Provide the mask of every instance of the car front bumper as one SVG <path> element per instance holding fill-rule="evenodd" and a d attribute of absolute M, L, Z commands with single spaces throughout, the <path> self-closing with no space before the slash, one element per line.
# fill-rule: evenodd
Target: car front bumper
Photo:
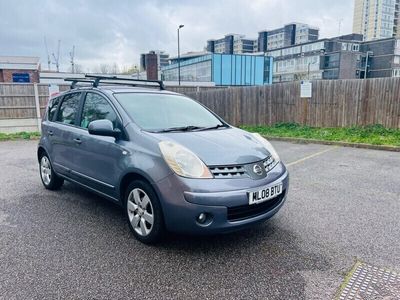
<path fill-rule="evenodd" d="M 270 171 L 266 177 L 260 180 L 255 180 L 250 178 L 236 179 L 191 179 L 183 178 L 173 174 L 156 183 L 154 186 L 159 196 L 163 210 L 165 222 L 167 229 L 174 232 L 193 234 L 213 234 L 229 232 L 239 230 L 256 224 L 264 221 L 270 218 L 280 210 L 286 199 L 289 187 L 289 175 L 284 165 L 280 162 L 274 169 Z M 277 197 L 260 204 L 248 205 L 248 193 L 279 184 L 280 182 L 283 186 L 283 193 Z M 208 217 L 207 222 L 201 224 L 196 220 L 201 213 L 205 213 Z"/>

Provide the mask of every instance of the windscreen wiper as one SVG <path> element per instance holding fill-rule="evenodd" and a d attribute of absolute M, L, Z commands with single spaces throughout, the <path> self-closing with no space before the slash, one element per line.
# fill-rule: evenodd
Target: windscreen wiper
<path fill-rule="evenodd" d="M 224 124 L 220 124 L 213 126 L 209 127 L 205 127 L 197 129 L 196 131 L 204 131 L 208 130 L 217 129 L 224 127 L 228 127 Z"/>
<path fill-rule="evenodd" d="M 180 131 L 184 132 L 188 131 L 201 130 L 205 128 L 203 127 L 202 127 L 190 125 L 190 126 L 173 127 L 164 129 L 157 131 L 158 133 L 165 132 L 169 132 Z"/>

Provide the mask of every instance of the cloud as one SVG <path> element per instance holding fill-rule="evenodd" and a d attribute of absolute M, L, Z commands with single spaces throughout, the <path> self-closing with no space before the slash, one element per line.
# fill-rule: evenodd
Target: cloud
<path fill-rule="evenodd" d="M 66 1 L 54 0 L 31 1 L 27 0 L 1 0 L 0 5 L 0 55 L 15 55 L 40 56 L 43 70 L 47 68 L 47 61 L 44 40 L 46 35 L 50 53 L 56 52 L 57 41 L 61 40 L 60 62 L 62 70 L 66 71 L 69 66 L 69 54 L 74 44 L 76 48 L 75 61 L 87 71 L 105 63 L 126 66 L 138 64 L 140 53 L 155 49 L 165 50 L 174 56 L 177 51 L 177 25 L 182 24 L 186 25 L 181 31 L 181 52 L 203 50 L 207 39 L 221 37 L 227 33 L 241 33 L 256 39 L 258 30 L 273 29 L 294 21 L 308 23 L 321 28 L 321 37 L 329 37 L 337 35 L 339 30 L 339 20 L 342 19 L 342 34 L 351 32 L 353 4 L 348 0 L 329 1 L 325 0 L 304 0 L 300 1 L 286 0 L 232 0 L 226 1 L 205 0 L 167 1 L 158 0 L 151 1 L 125 0 L 113 1 L 99 0 L 95 1 L 73 0 Z"/>

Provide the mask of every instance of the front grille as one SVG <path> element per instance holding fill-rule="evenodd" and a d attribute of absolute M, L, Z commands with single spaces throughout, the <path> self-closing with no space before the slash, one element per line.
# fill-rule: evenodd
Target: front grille
<path fill-rule="evenodd" d="M 235 166 L 215 167 L 210 167 L 210 170 L 212 174 L 213 174 L 215 178 L 232 178 L 241 177 L 245 175 L 245 170 L 243 166 L 237 165 L 239 166 Z"/>
<path fill-rule="evenodd" d="M 276 166 L 276 162 L 272 156 L 270 156 L 261 161 L 247 164 L 239 165 L 212 166 L 208 167 L 216 179 L 227 178 L 238 178 L 249 177 L 254 179 L 254 175 L 259 179 L 265 177 L 272 168 Z M 264 167 L 265 173 L 259 177 L 253 173 L 253 165 L 258 164 Z"/>
<path fill-rule="evenodd" d="M 286 194 L 286 190 L 284 190 L 281 195 L 273 199 L 259 204 L 239 206 L 235 207 L 228 207 L 228 213 L 227 217 L 229 221 L 238 221 L 258 216 L 268 212 L 273 209 L 280 204 L 283 200 Z"/>
<path fill-rule="evenodd" d="M 263 161 L 263 164 L 265 169 L 267 173 L 276 165 L 275 159 L 271 156 L 268 157 L 268 158 Z"/>

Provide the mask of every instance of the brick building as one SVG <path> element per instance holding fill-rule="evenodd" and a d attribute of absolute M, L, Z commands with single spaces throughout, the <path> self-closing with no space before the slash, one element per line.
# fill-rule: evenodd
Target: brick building
<path fill-rule="evenodd" d="M 39 83 L 39 74 L 40 68 L 39 57 L 13 56 L 0 56 L 0 82 L 13 83 Z"/>

